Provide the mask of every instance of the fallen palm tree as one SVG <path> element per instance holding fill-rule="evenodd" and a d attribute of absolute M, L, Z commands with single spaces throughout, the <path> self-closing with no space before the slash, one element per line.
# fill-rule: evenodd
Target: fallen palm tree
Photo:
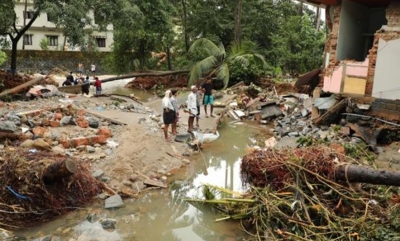
<path fill-rule="evenodd" d="M 89 202 L 105 188 L 103 184 L 94 178 L 89 171 L 87 164 L 62 155 L 56 154 L 49 152 L 7 147 L 0 152 L 0 219 L 0 228 L 9 229 L 9 230 L 34 225 L 40 222 L 48 221 L 55 217 L 83 206 Z"/>
<path fill-rule="evenodd" d="M 255 151 L 244 156 L 242 160 L 241 170 L 242 180 L 246 186 L 250 186 L 249 191 L 245 194 L 240 195 L 227 193 L 220 195 L 221 189 L 215 194 L 204 195 L 205 200 L 188 200 L 192 203 L 207 203 L 225 215 L 219 220 L 232 219 L 240 219 L 245 229 L 254 234 L 257 240 L 381 240 L 394 240 L 399 238 L 398 230 L 400 221 L 398 216 L 400 197 L 398 189 L 393 187 L 367 184 L 350 184 L 352 169 L 344 168 L 343 164 L 356 163 L 354 159 L 347 156 L 345 154 L 323 146 L 314 146 L 300 149 L 291 149 Z M 214 193 L 215 188 L 207 186 L 205 193 Z M 346 175 L 339 178 L 337 174 L 342 172 Z M 368 168 L 366 173 L 375 169 Z"/>

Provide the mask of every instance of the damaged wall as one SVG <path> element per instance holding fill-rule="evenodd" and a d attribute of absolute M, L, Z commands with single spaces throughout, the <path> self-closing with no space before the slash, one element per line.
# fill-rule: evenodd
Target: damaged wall
<path fill-rule="evenodd" d="M 359 61 L 364 60 L 364 44 L 359 44 L 365 42 L 365 34 L 368 30 L 369 26 L 369 9 L 364 5 L 360 4 L 347 0 L 343 0 L 340 15 L 340 23 L 339 32 L 337 54 L 337 60 L 353 59 Z"/>
<path fill-rule="evenodd" d="M 389 84 L 397 81 L 393 79 L 400 74 L 397 70 L 400 63 L 397 59 L 392 56 L 399 46 L 396 41 L 386 45 L 388 40 L 394 40 L 400 38 L 400 3 L 391 3 L 387 8 L 383 7 L 378 7 L 370 8 L 364 5 L 348 0 L 344 0 L 340 6 L 330 6 L 327 16 L 332 22 L 332 28 L 326 44 L 326 58 L 323 82 L 323 90 L 335 93 L 341 93 L 354 94 L 393 99 L 400 94 L 392 89 L 400 88 L 400 82 L 398 87 Z M 349 65 L 358 68 L 356 76 L 349 71 Z M 383 95 L 388 89 L 392 90 L 390 94 Z M 386 30 L 378 30 L 387 24 Z"/>
<path fill-rule="evenodd" d="M 374 35 L 374 45 L 370 52 L 371 57 L 370 64 L 368 82 L 367 80 L 366 96 L 372 96 L 377 98 L 392 99 L 400 99 L 400 82 L 398 78 L 400 75 L 400 60 L 399 56 L 400 46 L 400 2 L 392 2 L 386 10 L 386 17 L 388 21 L 387 26 L 385 26 Z"/>

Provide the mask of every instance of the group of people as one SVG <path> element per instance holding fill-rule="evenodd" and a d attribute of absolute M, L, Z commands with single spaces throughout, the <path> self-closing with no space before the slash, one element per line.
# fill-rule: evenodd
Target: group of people
<path fill-rule="evenodd" d="M 198 129 L 199 125 L 200 113 L 201 98 L 203 95 L 203 102 L 206 119 L 209 117 L 207 109 L 207 106 L 210 105 L 210 116 L 215 117 L 213 114 L 213 109 L 214 101 L 212 93 L 213 87 L 211 80 L 211 78 L 207 78 L 205 84 L 197 86 L 195 85 L 191 86 L 191 91 L 188 96 L 187 103 L 187 111 L 189 115 L 188 122 L 188 132 L 192 133 L 195 128 L 194 123 Z M 173 136 L 177 135 L 177 124 L 179 120 L 179 106 L 176 98 L 177 96 L 177 90 L 167 90 L 164 97 L 162 101 L 163 117 L 164 126 L 163 131 L 165 140 L 171 143 L 172 139 L 168 135 L 168 131 L 170 124 L 172 128 L 171 132 Z"/>
<path fill-rule="evenodd" d="M 66 80 L 62 83 L 62 86 L 81 85 L 81 91 L 82 95 L 84 94 L 88 95 L 89 93 L 91 82 L 90 84 L 89 76 L 85 76 L 87 77 L 85 78 L 82 76 L 78 77 L 78 75 L 74 80 L 73 74 L 71 71 L 68 76 L 67 74 Z M 102 93 L 102 83 L 100 79 L 96 76 L 97 77 L 94 77 L 95 81 L 93 84 L 96 89 L 96 95 L 101 95 Z"/>
<path fill-rule="evenodd" d="M 77 73 L 81 76 L 83 75 L 84 71 L 84 67 L 82 63 L 78 63 Z M 90 71 L 93 75 L 94 77 L 96 73 L 96 65 L 92 63 L 90 66 Z"/>

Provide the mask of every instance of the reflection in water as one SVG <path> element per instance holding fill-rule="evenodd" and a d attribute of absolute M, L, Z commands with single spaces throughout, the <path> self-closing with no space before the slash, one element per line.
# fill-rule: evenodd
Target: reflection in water
<path fill-rule="evenodd" d="M 159 189 L 148 192 L 138 199 L 124 200 L 126 206 L 115 210 L 104 210 L 101 203 L 95 204 L 89 209 L 77 211 L 47 224 L 31 229 L 24 230 L 21 234 L 27 237 L 36 237 L 51 234 L 62 237 L 62 240 L 77 239 L 84 231 L 81 227 L 90 227 L 90 225 L 82 225 L 87 215 L 94 212 L 99 213 L 104 218 L 117 219 L 116 229 L 113 237 L 121 237 L 121 240 L 153 241 L 157 240 L 170 241 L 197 241 L 242 240 L 248 236 L 240 230 L 237 222 L 224 221 L 215 223 L 215 219 L 220 218 L 220 216 L 201 206 L 197 208 L 182 200 L 186 198 L 202 198 L 202 193 L 199 187 L 205 183 L 239 191 L 243 191 L 240 175 L 240 161 L 248 145 L 253 145 L 268 138 L 268 127 L 252 127 L 246 124 L 241 125 L 227 125 L 220 129 L 220 138 L 211 144 L 206 144 L 201 154 L 197 155 L 199 159 L 190 163 L 187 167 L 180 170 L 173 176 L 174 180 L 168 189 Z M 66 232 L 70 226 L 72 232 Z"/>

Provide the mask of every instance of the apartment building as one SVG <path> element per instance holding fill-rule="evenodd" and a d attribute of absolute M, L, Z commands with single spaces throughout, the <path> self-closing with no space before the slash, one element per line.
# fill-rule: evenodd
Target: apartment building
<path fill-rule="evenodd" d="M 50 50 L 80 51 L 82 46 L 74 46 L 69 43 L 67 38 L 64 36 L 62 28 L 58 28 L 51 20 L 46 13 L 42 13 L 35 21 L 28 31 L 24 34 L 23 38 L 18 44 L 18 49 L 33 50 L 42 50 L 44 45 Z M 106 52 L 111 51 L 111 47 L 113 43 L 113 26 L 109 25 L 106 32 L 94 32 L 86 38 L 91 38 L 93 45 L 86 46 L 89 48 L 93 48 L 101 52 Z M 32 0 L 27 0 L 27 5 L 24 0 L 17 0 L 15 7 L 15 11 L 18 19 L 17 27 L 22 28 L 34 15 Z M 43 45 L 44 40 L 47 40 L 47 44 Z M 88 13 L 92 15 L 94 13 Z M 84 34 L 83 30 L 81 34 Z"/>

